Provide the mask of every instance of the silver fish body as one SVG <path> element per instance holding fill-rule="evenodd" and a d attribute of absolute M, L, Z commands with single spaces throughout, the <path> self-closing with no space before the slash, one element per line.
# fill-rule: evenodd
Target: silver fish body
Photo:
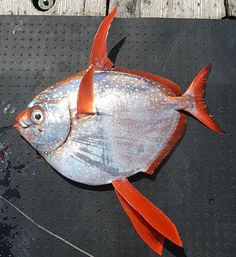
<path fill-rule="evenodd" d="M 106 71 L 97 71 L 94 75 L 94 86 L 96 114 L 86 119 L 77 119 L 76 115 L 77 111 L 77 93 L 81 78 L 76 78 L 50 87 L 37 96 L 35 100 L 30 103 L 29 107 L 38 106 L 45 108 L 44 104 L 53 100 L 55 101 L 60 110 L 65 110 L 64 117 L 70 116 L 70 130 L 68 131 L 68 123 L 64 128 L 60 125 L 60 133 L 53 131 L 49 134 L 62 135 L 66 135 L 62 143 L 51 150 L 45 151 L 41 151 L 37 149 L 37 145 L 32 145 L 38 150 L 51 166 L 55 168 L 59 173 L 72 180 L 82 183 L 92 185 L 100 185 L 109 183 L 116 178 L 125 178 L 142 171 L 145 172 L 162 150 L 173 133 L 178 123 L 180 115 L 175 106 L 169 97 L 174 95 L 171 90 L 152 81 L 138 76 L 118 72 Z"/>

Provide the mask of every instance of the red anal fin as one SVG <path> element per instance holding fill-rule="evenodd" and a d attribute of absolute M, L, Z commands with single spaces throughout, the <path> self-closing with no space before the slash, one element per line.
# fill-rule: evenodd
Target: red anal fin
<path fill-rule="evenodd" d="M 78 117 L 83 114 L 89 114 L 87 115 L 93 114 L 95 113 L 94 102 L 94 84 L 93 80 L 94 72 L 94 67 L 92 66 L 90 66 L 85 72 L 82 77 L 78 91 L 77 102 L 77 115 Z"/>
<path fill-rule="evenodd" d="M 164 237 L 149 225 L 141 215 L 131 207 L 119 193 L 116 189 L 115 191 L 120 202 L 124 210 L 130 219 L 135 229 L 138 234 L 149 247 L 158 254 L 162 255 L 163 248 L 164 242 Z"/>
<path fill-rule="evenodd" d="M 125 69 L 114 68 L 113 70 L 115 71 L 119 71 L 125 73 L 136 75 L 153 81 L 164 86 L 165 87 L 171 90 L 175 96 L 176 96 L 180 95 L 181 91 L 178 85 L 170 80 L 167 79 L 158 75 L 152 74 L 147 72 L 135 70 Z"/>
<path fill-rule="evenodd" d="M 177 230 L 175 226 L 169 218 L 159 209 L 155 206 L 132 186 L 127 179 L 119 179 L 112 181 L 112 183 L 116 190 L 134 210 L 155 230 L 163 236 L 167 238 L 175 244 L 182 247 L 182 242 L 180 238 Z"/>
<path fill-rule="evenodd" d="M 208 64 L 199 72 L 192 82 L 189 87 L 183 95 L 183 96 L 188 97 L 192 97 L 194 101 L 193 108 L 184 109 L 192 115 L 206 126 L 217 133 L 223 135 L 224 133 L 213 118 L 214 117 L 210 114 L 204 101 L 204 92 L 205 84 L 212 66 Z"/>
<path fill-rule="evenodd" d="M 95 36 L 94 41 L 92 47 L 89 63 L 89 65 L 95 65 L 93 66 L 97 69 L 106 70 L 111 70 L 111 69 L 114 65 L 108 57 L 107 52 L 107 38 L 109 29 L 112 22 L 116 14 L 117 8 L 116 6 L 106 17 L 105 17 L 100 26 Z"/>
<path fill-rule="evenodd" d="M 147 169 L 146 173 L 150 174 L 154 174 L 153 173 L 155 170 L 160 164 L 168 155 L 174 148 L 178 143 L 184 134 L 186 129 L 186 118 L 184 114 L 182 113 L 180 113 L 180 118 L 178 122 L 175 130 L 173 134 L 166 144 L 162 151 L 152 163 L 148 169 Z"/>

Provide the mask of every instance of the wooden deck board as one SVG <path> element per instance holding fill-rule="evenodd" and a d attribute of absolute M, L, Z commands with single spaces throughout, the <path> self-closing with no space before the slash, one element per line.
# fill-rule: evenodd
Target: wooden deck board
<path fill-rule="evenodd" d="M 115 6 L 119 6 L 118 13 L 118 17 L 153 17 L 176 18 L 193 18 L 220 19 L 226 15 L 224 0 L 138 0 L 128 0 L 124 1 L 120 0 L 110 0 L 110 9 L 114 8 Z"/>
<path fill-rule="evenodd" d="M 109 11 L 116 6 L 119 6 L 117 17 L 153 17 L 176 18 L 194 18 L 217 19 L 227 16 L 236 16 L 236 0 L 109 0 L 111 1 L 103 0 L 56 0 L 55 5 L 50 10 L 43 12 L 36 9 L 30 0 L 0 0 L 0 15 L 65 15 L 72 16 L 76 15 L 81 16 L 96 16 L 105 15 L 108 9 Z M 109 6 L 106 5 L 108 1 Z"/>
<path fill-rule="evenodd" d="M 233 17 L 232 16 L 236 17 L 236 0 L 228 0 L 227 7 L 227 13 L 229 17 Z"/>
<path fill-rule="evenodd" d="M 31 0 L 10 0 L 12 1 L 6 0 L 0 0 L 0 15 L 54 15 L 63 16 L 61 15 L 74 16 L 82 16 L 87 15 L 96 16 L 105 15 L 106 11 L 106 0 L 95 0 L 97 1 L 91 0 L 56 0 L 54 6 L 50 10 L 43 12 L 36 9 L 33 4 Z"/>

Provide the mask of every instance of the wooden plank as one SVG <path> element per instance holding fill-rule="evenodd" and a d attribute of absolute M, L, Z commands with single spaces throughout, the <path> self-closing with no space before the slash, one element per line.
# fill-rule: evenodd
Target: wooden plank
<path fill-rule="evenodd" d="M 163 0 L 147 0 L 145 1 L 141 1 L 141 8 L 140 17 L 163 17 L 163 13 L 168 5 L 165 4 Z"/>
<path fill-rule="evenodd" d="M 202 7 L 200 10 L 200 18 L 211 19 L 220 19 L 224 17 L 225 17 L 226 13 L 224 1 L 220 0 L 201 0 L 202 3 Z"/>
<path fill-rule="evenodd" d="M 116 17 L 132 18 L 137 17 L 141 17 L 140 15 L 141 5 L 141 1 L 139 0 L 110 0 L 109 8 L 109 12 L 110 11 L 117 6 L 118 6 L 118 11 Z"/>
<path fill-rule="evenodd" d="M 109 10 L 113 9 L 115 6 L 119 6 L 117 17 L 153 17 L 176 18 L 208 18 L 217 19 L 226 16 L 226 12 L 224 2 L 226 2 L 227 12 L 228 16 L 236 16 L 236 0 L 110 0 Z M 34 7 L 31 0 L 0 0 L 0 15 L 9 15 L 13 14 L 18 15 L 65 15 L 72 16 L 76 15 L 81 16 L 87 15 L 92 16 L 104 16 L 106 12 L 106 0 L 56 0 L 55 5 L 49 10 L 45 12 L 39 11 Z"/>
<path fill-rule="evenodd" d="M 140 0 L 136 1 L 138 0 L 110 0 L 109 8 L 109 12 L 110 11 L 117 6 L 118 6 L 118 10 L 116 16 L 116 17 L 129 18 L 140 17 L 140 14 L 141 4 Z"/>
<path fill-rule="evenodd" d="M 227 7 L 226 5 L 227 11 L 227 13 L 228 17 L 232 17 L 232 16 L 236 17 L 236 0 L 228 0 L 227 3 Z"/>
<path fill-rule="evenodd" d="M 168 18 L 172 17 L 177 18 L 202 18 L 201 16 L 201 12 L 199 11 L 203 6 L 203 0 L 199 6 L 195 3 L 198 1 L 192 0 L 194 1 L 182 0 L 174 0 L 170 1 L 163 1 L 166 6 L 165 7 L 163 10 L 163 15 L 162 17 Z"/>
<path fill-rule="evenodd" d="M 98 16 L 105 16 L 106 14 L 106 0 L 86 0 L 85 3 L 85 15 L 94 16 L 96 14 Z"/>
<path fill-rule="evenodd" d="M 220 19 L 226 15 L 225 9 L 224 0 L 138 0 L 110 0 L 110 4 L 109 8 L 110 10 L 116 6 L 119 6 L 118 13 L 117 17 L 153 17 L 176 18 L 201 18 Z"/>
<path fill-rule="evenodd" d="M 93 16 L 105 15 L 106 11 L 106 0 L 96 0 L 98 1 L 90 0 L 56 0 L 54 6 L 50 10 L 43 12 L 36 9 L 33 4 L 31 0 L 0 0 L 0 15 L 10 15 L 14 14 L 15 15 L 62 15 L 73 16 L 77 15 L 82 16 L 86 15 Z"/>

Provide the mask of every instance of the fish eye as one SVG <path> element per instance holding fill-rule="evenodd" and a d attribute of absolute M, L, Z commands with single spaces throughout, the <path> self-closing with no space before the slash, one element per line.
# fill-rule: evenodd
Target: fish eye
<path fill-rule="evenodd" d="M 36 109 L 37 110 L 33 110 L 31 114 L 31 119 L 33 123 L 37 124 L 41 124 L 43 120 L 44 119 L 42 110 Z"/>

